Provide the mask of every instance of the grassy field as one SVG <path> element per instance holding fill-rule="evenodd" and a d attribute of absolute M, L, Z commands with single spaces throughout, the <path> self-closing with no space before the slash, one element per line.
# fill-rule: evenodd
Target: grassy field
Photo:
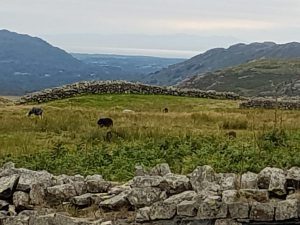
<path fill-rule="evenodd" d="M 197 165 L 210 164 L 219 172 L 241 172 L 249 170 L 256 172 L 266 166 L 276 166 L 284 168 L 296 165 L 300 166 L 300 111 L 249 110 L 239 109 L 237 101 L 203 99 L 167 96 L 119 95 L 89 95 L 52 102 L 41 105 L 45 112 L 44 119 L 26 117 L 26 113 L 32 106 L 0 105 L 0 164 L 9 161 L 14 161 L 19 166 L 35 169 L 45 169 L 54 173 L 74 174 L 78 173 L 85 174 L 99 173 L 108 179 L 117 180 L 129 180 L 133 175 L 135 164 L 142 164 L 148 168 L 162 162 L 169 163 L 174 172 L 183 173 L 191 172 Z M 114 121 L 114 127 L 110 129 L 97 127 L 97 121 L 100 116 L 111 117 Z M 234 130 L 237 134 L 237 138 L 232 139 L 228 138 L 227 132 Z M 122 113 L 124 109 L 134 110 L 136 113 Z M 164 107 L 168 107 L 170 112 L 166 114 L 161 112 Z M 108 140 L 106 136 L 111 130 L 112 138 Z"/>

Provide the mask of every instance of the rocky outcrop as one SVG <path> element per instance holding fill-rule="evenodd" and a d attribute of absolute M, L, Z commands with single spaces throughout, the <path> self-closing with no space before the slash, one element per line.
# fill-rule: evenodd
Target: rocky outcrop
<path fill-rule="evenodd" d="M 63 175 L 55 176 L 44 171 L 32 171 L 24 169 L 15 168 L 11 162 L 2 167 L 0 175 L 0 225 L 41 225 L 61 225 L 105 225 L 114 224 L 118 225 L 141 224 L 148 225 L 171 224 L 200 224 L 223 225 L 262 224 L 285 224 L 299 221 L 300 215 L 300 189 L 298 184 L 300 177 L 300 168 L 294 167 L 286 171 L 278 168 L 267 167 L 257 174 L 249 172 L 240 175 L 231 173 L 217 173 L 211 166 L 198 166 L 189 176 L 173 174 L 167 164 L 160 164 L 148 171 L 141 166 L 136 169 L 144 171 L 127 183 L 123 184 L 107 181 L 100 175 L 95 175 L 84 177 L 79 175 L 71 176 Z M 72 207 L 82 217 L 83 213 L 93 209 L 93 216 L 100 212 L 99 216 L 92 217 L 88 213 L 83 219 L 68 214 L 68 210 L 60 210 L 64 206 Z M 123 213 L 123 217 L 117 217 L 112 213 Z M 42 177 L 34 176 L 38 174 L 43 175 Z"/>
<path fill-rule="evenodd" d="M 34 102 L 39 103 L 62 99 L 76 96 L 86 94 L 137 94 L 160 95 L 185 96 L 188 97 L 208 98 L 215 99 L 233 99 L 235 100 L 240 99 L 240 96 L 231 92 L 225 92 L 205 91 L 189 89 L 181 89 L 173 87 L 166 87 L 152 86 L 139 83 L 134 83 L 123 81 L 85 81 L 50 89 L 43 90 L 43 91 L 34 93 L 24 96 L 20 99 L 19 104 Z"/>

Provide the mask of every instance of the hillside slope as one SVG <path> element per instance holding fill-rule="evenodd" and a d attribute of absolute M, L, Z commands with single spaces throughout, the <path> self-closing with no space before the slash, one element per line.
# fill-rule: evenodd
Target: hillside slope
<path fill-rule="evenodd" d="M 145 80 L 147 83 L 161 85 L 173 85 L 180 82 L 185 79 L 192 76 L 203 73 L 216 71 L 216 70 L 238 65 L 257 59 L 285 59 L 300 58 L 300 43 L 295 42 L 284 44 L 278 44 L 271 42 L 263 42 L 265 43 L 238 44 L 232 46 L 227 49 L 221 48 L 212 49 L 202 54 L 196 56 L 184 62 L 169 66 L 169 67 L 160 71 L 151 74 Z"/>
<path fill-rule="evenodd" d="M 273 96 L 276 92 L 276 86 L 277 88 L 277 94 L 282 95 L 295 96 L 300 95 L 300 60 L 258 60 L 234 67 L 214 72 L 210 72 L 195 76 L 180 83 L 178 86 L 184 88 L 193 88 L 205 90 L 228 91 L 232 91 L 245 96 Z"/>

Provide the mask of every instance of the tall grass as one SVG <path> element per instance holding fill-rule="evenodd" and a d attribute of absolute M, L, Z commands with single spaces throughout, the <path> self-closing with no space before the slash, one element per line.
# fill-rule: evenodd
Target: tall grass
<path fill-rule="evenodd" d="M 300 156 L 298 156 L 300 135 L 300 111 L 286 111 L 281 113 L 281 126 L 285 133 L 272 133 L 274 126 L 274 110 L 244 110 L 238 109 L 238 102 L 164 96 L 108 95 L 95 95 L 75 98 L 53 102 L 42 105 L 45 111 L 44 119 L 25 117 L 26 113 L 31 106 L 9 106 L 0 108 L 0 155 L 2 163 L 11 160 L 16 161 L 18 166 L 23 166 L 34 169 L 46 169 L 55 173 L 83 174 L 100 173 L 110 179 L 119 180 L 126 180 L 132 177 L 135 164 L 139 163 L 149 167 L 161 162 L 168 162 L 174 171 L 184 173 L 192 171 L 197 165 L 210 164 L 220 171 L 236 172 L 249 170 L 257 171 L 263 167 L 269 165 L 284 167 L 295 165 L 300 165 Z M 101 128 L 97 127 L 97 121 L 100 116 L 107 116 L 113 118 L 114 125 L 113 129 Z M 232 140 L 225 135 L 230 130 L 236 130 L 237 138 Z M 132 114 L 121 113 L 123 109 L 131 109 L 137 111 Z M 168 106 L 170 113 L 161 113 L 164 106 Z M 112 138 L 107 138 L 108 131 L 112 134 Z"/>

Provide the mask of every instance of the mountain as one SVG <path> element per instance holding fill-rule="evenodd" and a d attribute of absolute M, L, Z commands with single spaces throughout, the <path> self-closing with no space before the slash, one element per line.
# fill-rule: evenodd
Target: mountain
<path fill-rule="evenodd" d="M 277 94 L 281 96 L 283 95 L 292 96 L 300 96 L 300 59 L 296 60 L 272 60 L 264 59 L 262 60 L 256 60 L 237 66 L 213 72 L 209 72 L 196 76 L 194 76 L 181 82 L 178 86 L 182 88 L 192 88 L 205 90 L 226 91 L 231 91 L 244 96 L 273 96 Z"/>
<path fill-rule="evenodd" d="M 288 59 L 300 57 L 300 43 L 295 42 L 284 44 L 278 44 L 271 42 L 263 42 L 265 43 L 237 44 L 226 49 L 222 48 L 215 48 L 203 53 L 183 62 L 173 65 L 151 74 L 145 78 L 145 82 L 150 84 L 165 85 L 174 85 L 189 77 L 207 72 L 211 72 L 228 67 L 239 65 L 256 59 Z"/>
<path fill-rule="evenodd" d="M 138 56 L 134 57 L 128 56 L 102 55 L 74 54 L 74 57 L 63 50 L 53 46 L 39 38 L 13 32 L 6 30 L 0 30 L 0 95 L 21 95 L 25 93 L 74 82 L 82 80 L 112 80 L 116 79 L 120 80 L 139 81 L 145 76 L 150 73 L 168 66 L 171 64 L 183 61 L 185 59 L 167 59 L 151 57 L 146 57 Z"/>
<path fill-rule="evenodd" d="M 127 80 L 132 81 L 138 81 L 148 74 L 167 67 L 170 65 L 178 63 L 187 60 L 182 58 L 166 58 L 143 56 L 133 56 L 123 55 L 101 54 L 88 54 L 72 53 L 72 56 L 83 62 L 96 70 L 105 72 L 103 74 L 110 74 L 111 78 Z"/>
<path fill-rule="evenodd" d="M 23 94 L 24 92 L 36 90 L 52 86 L 64 84 L 64 83 L 78 80 L 80 74 L 85 68 L 85 64 L 76 59 L 61 49 L 51 46 L 50 44 L 39 38 L 12 32 L 5 30 L 0 30 L 0 94 L 12 95 Z"/>

